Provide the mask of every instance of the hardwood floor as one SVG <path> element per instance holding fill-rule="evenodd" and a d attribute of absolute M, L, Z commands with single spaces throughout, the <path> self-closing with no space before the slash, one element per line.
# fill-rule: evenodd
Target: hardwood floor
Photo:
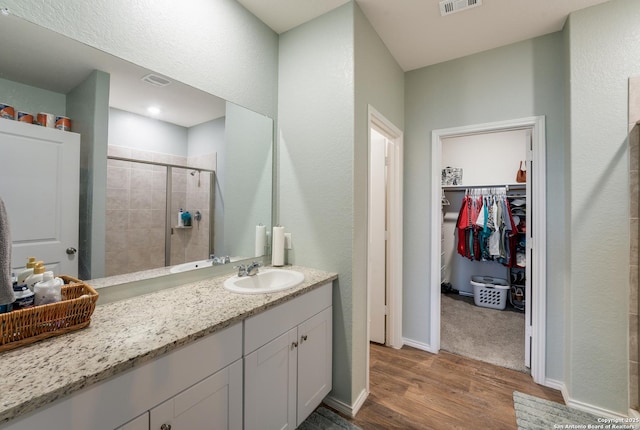
<path fill-rule="evenodd" d="M 436 355 L 409 347 L 396 350 L 371 343 L 370 395 L 356 417 L 348 420 L 365 430 L 390 429 L 517 429 L 513 404 L 513 391 L 518 391 L 564 404 L 560 392 L 534 383 L 530 375 L 444 352 Z"/>

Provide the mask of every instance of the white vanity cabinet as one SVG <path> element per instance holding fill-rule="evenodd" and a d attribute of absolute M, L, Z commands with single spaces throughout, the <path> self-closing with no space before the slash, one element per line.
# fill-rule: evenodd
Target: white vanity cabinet
<path fill-rule="evenodd" d="M 205 430 L 242 429 L 242 359 L 238 361 L 152 409 L 149 414 L 149 430 L 177 430 L 200 429 Z"/>
<path fill-rule="evenodd" d="M 173 430 L 188 429 L 220 429 L 241 430 L 242 423 L 242 322 L 236 324 L 188 344 L 156 359 L 119 374 L 105 381 L 78 392 L 22 418 L 11 421 L 4 426 L 0 426 L 1 430 L 31 430 L 36 429 L 95 430 L 160 430 L 163 422 L 153 428 L 154 419 L 175 419 L 179 422 L 209 422 L 213 410 L 227 426 L 216 426 L 217 423 L 181 427 L 177 425 L 172 426 Z M 177 412 L 176 417 L 167 418 L 164 414 L 162 407 L 170 404 Z M 194 406 L 188 414 L 183 412 L 190 406 Z"/>
<path fill-rule="evenodd" d="M 117 428 L 116 430 L 149 430 L 149 412 L 145 412 L 145 413 L 141 415 L 133 420 L 122 426 Z"/>
<path fill-rule="evenodd" d="M 332 388 L 332 283 L 327 283 L 313 291 L 245 320 L 244 395 L 244 430 L 295 429 L 317 407 Z"/>

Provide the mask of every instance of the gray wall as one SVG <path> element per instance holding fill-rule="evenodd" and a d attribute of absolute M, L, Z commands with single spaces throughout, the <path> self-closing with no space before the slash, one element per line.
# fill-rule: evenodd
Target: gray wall
<path fill-rule="evenodd" d="M 353 305 L 352 282 L 354 115 L 354 67 L 353 4 L 347 4 L 316 19 L 280 35 L 279 81 L 278 86 L 279 202 L 280 222 L 288 232 L 292 232 L 294 248 L 288 255 L 289 263 L 305 265 L 339 273 L 339 279 L 335 282 L 333 301 L 333 396 L 348 404 L 352 401 L 353 336 Z"/>
<path fill-rule="evenodd" d="M 429 263 L 431 257 L 429 243 L 440 238 L 430 238 L 430 223 L 440 221 L 430 219 L 431 159 L 431 130 L 540 115 L 546 115 L 547 161 L 547 272 L 547 378 L 563 380 L 563 344 L 565 289 L 562 263 L 567 249 L 563 239 L 564 223 L 565 180 L 563 170 L 565 151 L 563 143 L 564 131 L 563 41 L 561 32 L 553 34 L 406 73 L 405 113 L 404 265 L 404 279 L 403 332 L 405 338 L 428 345 L 431 341 L 430 336 Z"/>
<path fill-rule="evenodd" d="M 80 204 L 79 257 L 79 278 L 86 279 L 102 277 L 105 273 L 106 203 L 107 147 L 108 132 L 107 128 L 109 114 L 108 109 L 110 77 L 107 73 L 94 70 L 85 81 L 70 91 L 67 97 L 67 112 L 72 122 L 72 130 L 81 134 L 80 167 Z"/>
<path fill-rule="evenodd" d="M 565 352 L 568 364 L 565 379 L 570 396 L 575 400 L 625 414 L 628 408 L 629 309 L 629 235 L 638 236 L 637 225 L 629 226 L 629 154 L 627 138 L 628 130 L 628 77 L 640 74 L 640 9 L 636 0 L 615 0 L 611 2 L 571 14 L 567 29 L 570 99 L 568 105 L 570 130 L 569 150 L 570 170 L 567 174 L 571 185 L 568 205 L 570 297 L 564 308 L 569 326 Z M 637 349 L 637 338 L 631 340 Z M 634 258 L 637 262 L 637 249 Z"/>

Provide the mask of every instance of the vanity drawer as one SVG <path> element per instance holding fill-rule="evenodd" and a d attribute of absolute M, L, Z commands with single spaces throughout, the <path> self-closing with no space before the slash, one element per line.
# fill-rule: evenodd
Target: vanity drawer
<path fill-rule="evenodd" d="M 251 317 L 244 321 L 244 352 L 245 356 L 314 315 L 332 305 L 332 282 L 328 282 L 319 287 L 264 312 Z"/>

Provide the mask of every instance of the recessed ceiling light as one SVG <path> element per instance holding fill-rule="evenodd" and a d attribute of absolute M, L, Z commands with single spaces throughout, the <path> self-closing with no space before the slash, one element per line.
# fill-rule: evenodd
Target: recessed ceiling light
<path fill-rule="evenodd" d="M 148 113 L 149 113 L 152 115 L 157 115 L 161 113 L 161 109 L 159 107 L 155 106 L 151 106 L 147 108 Z"/>
<path fill-rule="evenodd" d="M 156 74 L 151 73 L 142 77 L 141 80 L 152 85 L 159 87 L 163 87 L 170 84 L 171 82 L 170 80 Z"/>

